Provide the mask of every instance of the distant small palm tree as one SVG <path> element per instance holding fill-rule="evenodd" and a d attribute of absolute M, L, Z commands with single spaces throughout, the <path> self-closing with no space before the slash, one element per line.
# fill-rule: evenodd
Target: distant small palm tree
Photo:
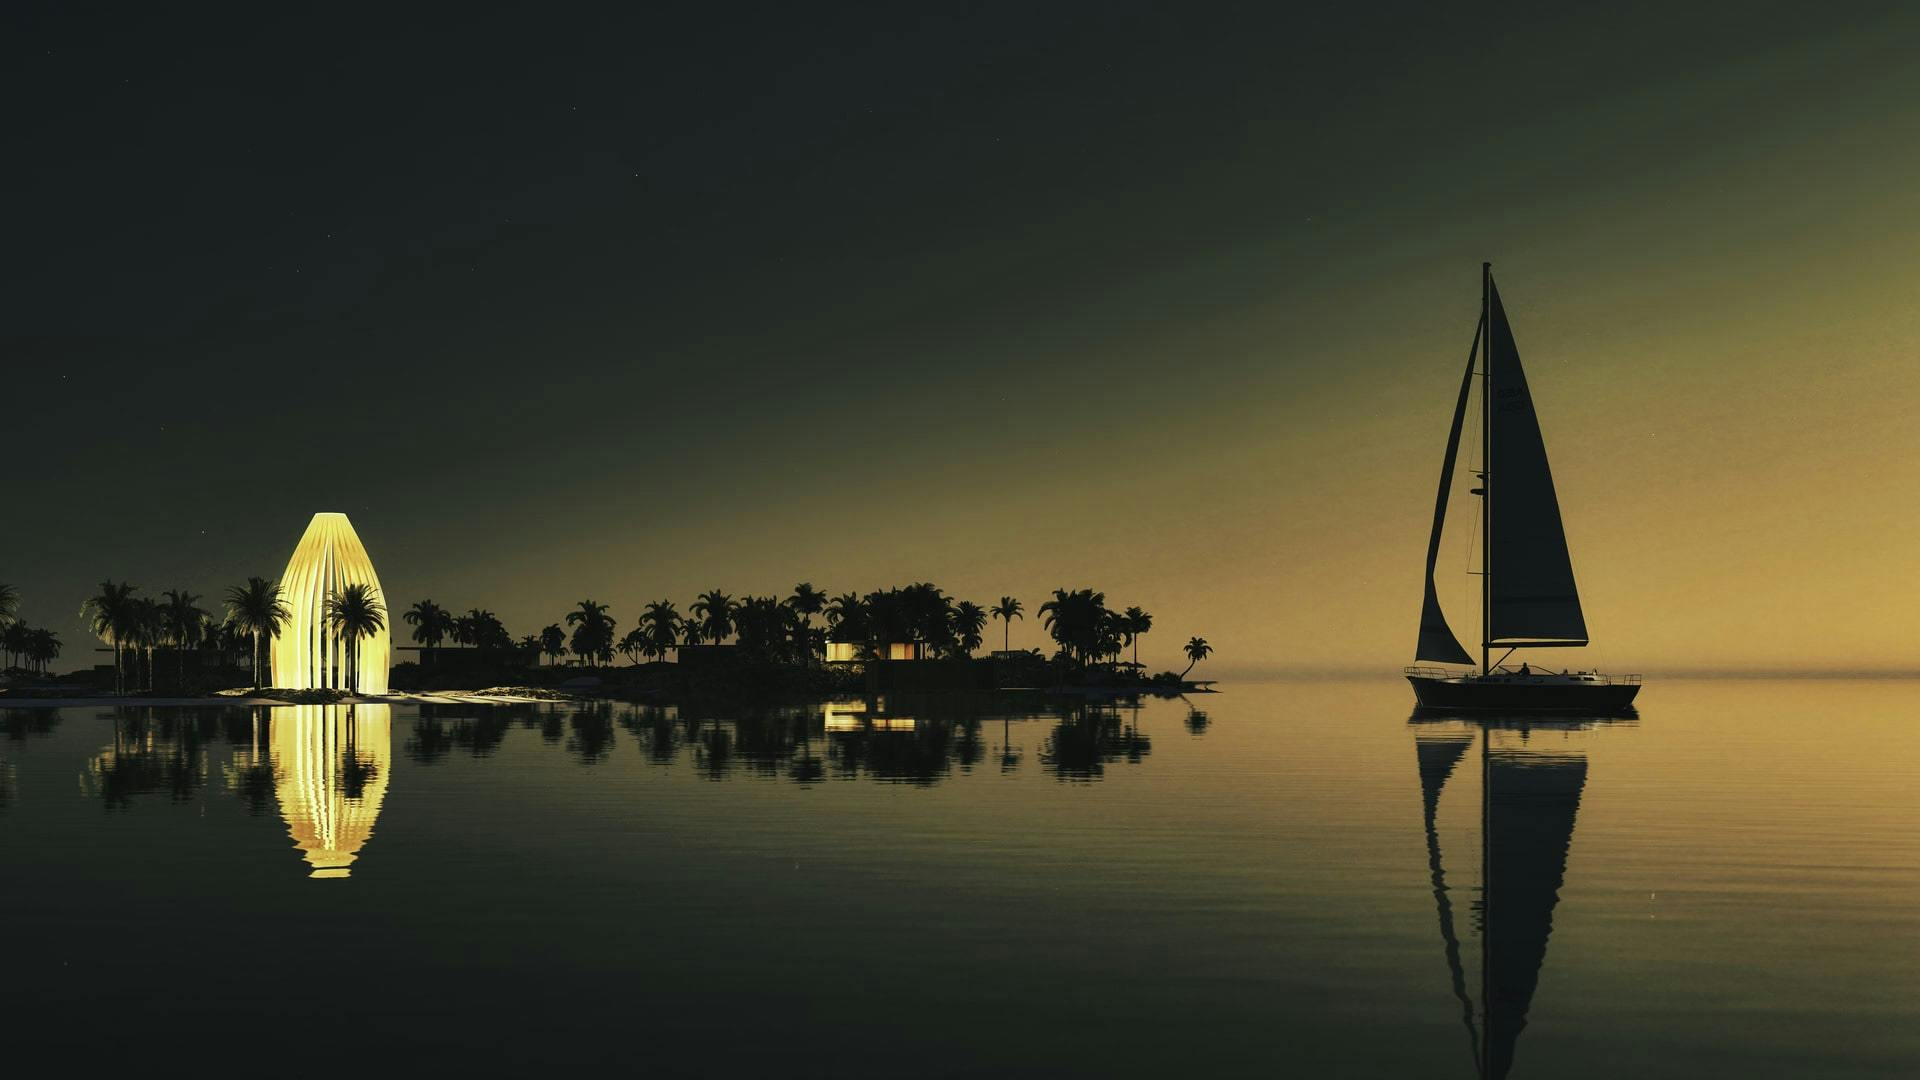
<path fill-rule="evenodd" d="M 154 600 L 145 597 L 132 600 L 131 630 L 130 641 L 135 647 L 135 654 L 139 669 L 135 683 L 150 691 L 154 688 L 154 652 L 165 636 L 162 607 Z"/>
<path fill-rule="evenodd" d="M 810 644 L 812 637 L 811 616 L 822 611 L 828 602 L 826 595 L 816 590 L 810 582 L 801 582 L 796 586 L 792 595 L 785 603 L 799 618 L 800 626 L 795 636 L 801 647 L 802 654 L 808 664 L 812 663 L 813 653 Z"/>
<path fill-rule="evenodd" d="M 737 606 L 730 596 L 717 589 L 700 595 L 690 607 L 690 613 L 699 619 L 702 638 L 715 644 L 719 644 L 734 631 L 734 616 L 737 611 Z"/>
<path fill-rule="evenodd" d="M 117 584 L 109 579 L 101 583 L 99 592 L 84 602 L 80 613 L 88 619 L 91 631 L 104 642 L 111 646 L 114 652 L 116 693 L 124 693 L 124 674 L 123 655 L 125 647 L 137 634 L 134 594 L 139 587 L 124 583 Z"/>
<path fill-rule="evenodd" d="M 541 650 L 552 659 L 553 664 L 557 665 L 566 650 L 566 633 L 559 624 L 551 624 L 542 630 L 539 640 Z"/>
<path fill-rule="evenodd" d="M 1003 651 L 1010 651 L 1010 622 L 1016 618 L 1023 618 L 1023 608 L 1019 600 L 1010 596 L 1003 596 L 998 603 L 990 607 L 990 616 L 1003 620 Z"/>
<path fill-rule="evenodd" d="M 27 653 L 29 640 L 32 630 L 23 623 L 17 620 L 6 624 L 0 631 L 0 642 L 4 642 L 4 648 L 8 655 L 7 668 L 19 666 L 15 657 L 22 657 Z"/>
<path fill-rule="evenodd" d="M 39 671 L 44 674 L 48 663 L 60 656 L 62 646 L 57 635 L 49 630 L 36 628 L 30 631 L 27 651 L 27 655 L 34 661 Z"/>
<path fill-rule="evenodd" d="M 638 623 L 619 640 L 617 647 L 620 653 L 628 658 L 630 663 L 637 666 L 641 655 L 650 649 L 650 643 L 643 623 Z"/>
<path fill-rule="evenodd" d="M 1198 637 L 1192 637 L 1184 648 L 1185 654 L 1190 661 L 1186 669 L 1181 673 L 1180 678 L 1184 679 L 1197 663 L 1211 655 L 1212 648 L 1205 639 Z"/>
<path fill-rule="evenodd" d="M 259 577 L 249 577 L 244 585 L 229 587 L 225 599 L 229 623 L 239 633 L 252 636 L 253 687 L 256 691 L 262 688 L 264 676 L 261 652 L 261 639 L 263 634 L 270 640 L 277 637 L 281 629 L 292 617 L 291 607 L 282 599 L 282 585 Z"/>
<path fill-rule="evenodd" d="M 414 628 L 411 636 L 416 643 L 430 649 L 437 649 L 443 641 L 450 636 L 454 628 L 454 615 L 427 598 L 417 602 L 402 614 L 402 619 Z"/>
<path fill-rule="evenodd" d="M 358 694 L 360 642 L 386 628 L 386 610 L 368 584 L 351 584 L 328 596 L 324 602 L 323 616 L 328 626 L 345 644 L 345 658 L 350 692 Z"/>
<path fill-rule="evenodd" d="M 983 633 L 988 616 L 987 612 L 971 601 L 960 601 L 954 605 L 951 615 L 952 630 L 958 650 L 962 655 L 970 655 L 981 646 Z"/>
<path fill-rule="evenodd" d="M 613 631 L 615 624 L 607 606 L 590 599 L 579 602 L 576 609 L 565 616 L 567 624 L 575 627 L 572 642 L 573 650 L 591 663 L 596 660 L 610 662 L 614 644 Z"/>
<path fill-rule="evenodd" d="M 667 599 L 648 604 L 641 618 L 641 624 L 645 629 L 647 655 L 663 661 L 668 650 L 675 647 L 682 629 L 683 622 L 673 603 Z"/>
<path fill-rule="evenodd" d="M 165 602 L 162 606 L 162 617 L 166 636 L 176 650 L 180 683 L 184 686 L 184 652 L 190 646 L 198 646 L 204 634 L 208 613 L 198 606 L 199 596 L 180 590 L 169 590 L 164 593 Z"/>
<path fill-rule="evenodd" d="M 1149 631 L 1152 625 L 1152 615 L 1137 606 L 1129 606 L 1123 615 L 1126 639 L 1133 649 L 1133 661 L 1138 667 L 1138 639 Z"/>

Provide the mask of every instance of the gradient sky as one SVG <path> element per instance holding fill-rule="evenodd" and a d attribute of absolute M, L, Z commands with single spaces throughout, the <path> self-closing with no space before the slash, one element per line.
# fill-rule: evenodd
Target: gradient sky
<path fill-rule="evenodd" d="M 4 45 L 8 281 L 0 299 L 11 467 L 0 528 L 0 577 L 21 589 L 23 617 L 63 633 L 69 667 L 91 644 L 74 612 L 102 576 L 214 595 L 248 574 L 278 575 L 312 511 L 349 513 L 395 602 L 489 607 L 525 634 L 591 595 L 629 624 L 645 600 L 784 591 L 803 578 L 832 593 L 928 579 L 978 602 L 1088 584 L 1156 615 L 1141 659 L 1170 666 L 1188 635 L 1213 641 L 1216 671 L 1394 667 L 1411 657 L 1433 481 L 1479 301 L 1479 262 L 1494 261 L 1547 437 L 1594 646 L 1576 659 L 1619 668 L 1915 668 L 1920 626 L 1920 314 L 1920 11 L 1898 5 L 1616 5 L 1583 14 L 1370 4 L 1364 13 L 1106 3 L 1092 6 L 979 5 L 931 16 L 915 7 L 703 6 L 587 17 L 534 9 L 439 18 L 395 11 L 8 11 Z M 1464 616 L 1464 537 L 1453 535 L 1442 599 Z"/>

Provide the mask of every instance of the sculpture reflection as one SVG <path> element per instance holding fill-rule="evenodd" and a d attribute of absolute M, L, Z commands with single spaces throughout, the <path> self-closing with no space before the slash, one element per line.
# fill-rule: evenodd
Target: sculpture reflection
<path fill-rule="evenodd" d="M 1430 874 L 1445 956 L 1477 1075 L 1494 1080 L 1509 1076 L 1540 978 L 1587 773 L 1586 755 L 1577 749 L 1544 750 L 1528 745 L 1535 725 L 1518 726 L 1490 720 L 1422 722 L 1415 739 Z M 1469 979 L 1450 887 L 1444 871 L 1438 822 L 1442 791 L 1476 740 L 1479 744 L 1481 862 L 1472 931 L 1478 938 L 1479 976 Z M 1592 726 L 1589 720 L 1551 725 L 1560 728 Z"/>
<path fill-rule="evenodd" d="M 276 794 L 291 837 L 312 870 L 312 878 L 345 878 L 370 837 L 386 791 L 391 767 L 391 706 L 380 704 L 306 705 L 274 710 L 270 739 L 276 778 Z"/>

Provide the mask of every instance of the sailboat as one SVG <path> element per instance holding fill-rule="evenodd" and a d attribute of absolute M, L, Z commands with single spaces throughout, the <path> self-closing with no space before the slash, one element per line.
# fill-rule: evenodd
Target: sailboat
<path fill-rule="evenodd" d="M 1589 643 L 1544 443 L 1512 331 L 1493 280 L 1490 262 L 1483 264 L 1483 307 L 1457 400 L 1442 467 L 1426 562 L 1425 594 L 1414 665 L 1404 670 L 1420 707 L 1432 709 L 1594 713 L 1628 709 L 1641 687 L 1639 675 L 1612 676 L 1590 671 L 1537 672 L 1528 663 L 1513 671 L 1506 663 L 1516 649 L 1578 647 Z M 1482 642 L 1479 668 L 1448 625 L 1437 596 L 1435 574 L 1454 471 L 1476 374 L 1482 384 L 1482 460 L 1473 492 L 1480 500 Z M 1466 672 L 1420 664 L 1466 665 Z"/>

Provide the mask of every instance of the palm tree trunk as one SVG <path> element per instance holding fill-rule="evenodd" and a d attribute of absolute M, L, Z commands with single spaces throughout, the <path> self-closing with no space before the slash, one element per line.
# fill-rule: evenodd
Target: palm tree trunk
<path fill-rule="evenodd" d="M 1197 663 L 1197 659 L 1195 660 L 1191 660 L 1188 666 L 1184 669 L 1180 675 L 1180 679 L 1184 680 L 1186 676 Z"/>

